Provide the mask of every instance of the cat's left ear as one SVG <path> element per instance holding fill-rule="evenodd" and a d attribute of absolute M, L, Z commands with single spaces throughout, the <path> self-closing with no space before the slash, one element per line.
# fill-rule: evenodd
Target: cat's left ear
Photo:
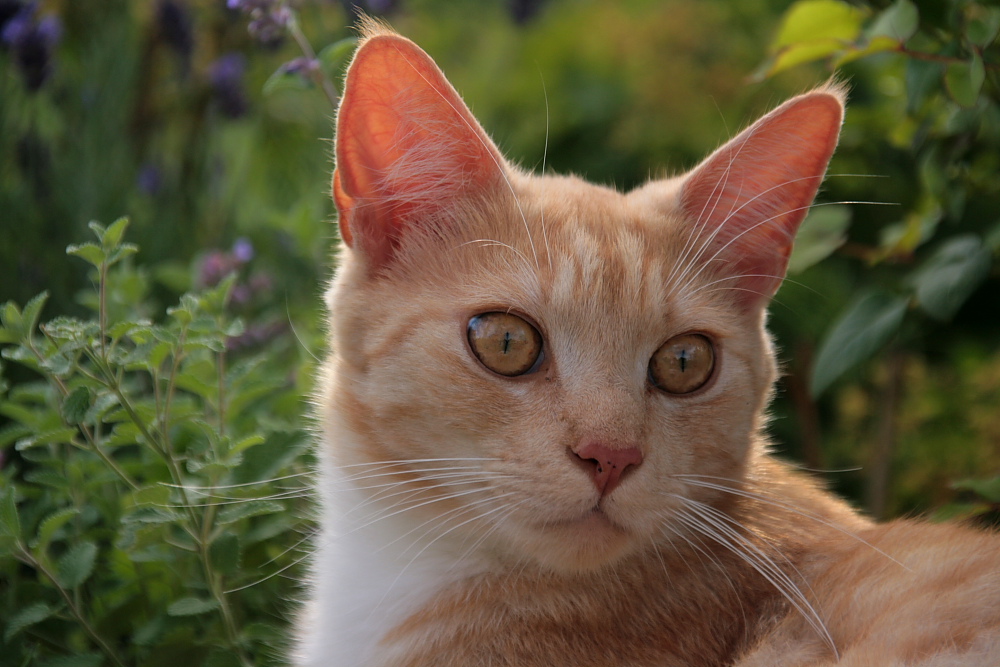
<path fill-rule="evenodd" d="M 733 288 L 741 305 L 748 310 L 756 309 L 772 297 L 783 280 L 796 231 L 804 218 L 823 179 L 830 158 L 836 146 L 843 117 L 845 93 L 840 86 L 831 85 L 792 99 L 766 115 L 716 151 L 685 177 L 680 193 L 680 206 L 701 239 L 701 256 L 704 261 L 726 263 L 723 272 L 732 275 L 719 285 Z"/>
<path fill-rule="evenodd" d="M 390 263 L 402 239 L 415 226 L 425 224 L 440 211 L 460 198 L 475 196 L 503 181 L 505 160 L 433 60 L 411 41 L 371 24 L 371 32 L 359 48 L 349 68 L 337 119 L 336 164 L 332 185 L 343 240 L 377 271 Z"/>

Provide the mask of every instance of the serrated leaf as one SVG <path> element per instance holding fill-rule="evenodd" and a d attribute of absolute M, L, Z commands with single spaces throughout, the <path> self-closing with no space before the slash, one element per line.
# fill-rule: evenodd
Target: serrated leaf
<path fill-rule="evenodd" d="M 242 503 L 230 506 L 220 512 L 217 519 L 218 523 L 223 525 L 235 522 L 245 518 L 284 511 L 284 507 L 278 503 L 270 501 L 247 501 L 246 503 Z"/>
<path fill-rule="evenodd" d="M 43 602 L 36 602 L 18 611 L 12 616 L 9 619 L 4 630 L 4 642 L 9 643 L 12 638 L 22 630 L 30 626 L 40 622 L 51 616 L 58 610 Z"/>
<path fill-rule="evenodd" d="M 139 250 L 138 246 L 133 244 L 122 244 L 111 251 L 107 257 L 107 265 L 110 266 L 115 264 L 124 259 L 137 253 Z"/>
<path fill-rule="evenodd" d="M 221 574 L 231 574 L 239 570 L 242 553 L 240 540 L 237 534 L 230 533 L 223 533 L 211 543 L 209 553 L 212 567 Z"/>
<path fill-rule="evenodd" d="M 171 509 L 158 507 L 141 507 L 122 517 L 122 523 L 160 524 L 180 521 L 183 517 L 180 513 Z"/>
<path fill-rule="evenodd" d="M 0 534 L 8 535 L 20 540 L 21 536 L 21 530 L 17 507 L 14 496 L 14 490 L 11 486 L 0 497 Z"/>
<path fill-rule="evenodd" d="M 83 244 L 71 245 L 67 247 L 66 253 L 70 255 L 79 257 L 96 267 L 100 267 L 102 263 L 106 260 L 106 253 L 101 247 L 94 243 L 89 242 Z"/>
<path fill-rule="evenodd" d="M 22 312 L 23 325 L 27 332 L 31 332 L 37 327 L 40 314 L 50 295 L 46 291 L 37 295 L 26 304 Z"/>
<path fill-rule="evenodd" d="M 201 614 L 213 611 L 219 606 L 215 600 L 190 597 L 177 600 L 168 606 L 167 610 L 167 614 L 174 617 L 181 616 L 188 616 Z"/>
<path fill-rule="evenodd" d="M 107 228 L 104 232 L 101 239 L 104 248 L 110 250 L 115 248 L 119 245 L 130 222 L 130 218 L 122 216 L 118 219 Z"/>
<path fill-rule="evenodd" d="M 256 434 L 248 437 L 244 438 L 232 445 L 232 447 L 228 450 L 227 455 L 234 455 L 239 454 L 248 449 L 262 444 L 267 440 L 262 434 Z"/>
<path fill-rule="evenodd" d="M 985 66 L 982 58 L 978 53 L 974 53 L 968 62 L 953 63 L 948 66 L 945 75 L 946 86 L 950 95 L 955 102 L 964 107 L 970 108 L 976 106 L 985 78 Z"/>
<path fill-rule="evenodd" d="M 59 428 L 44 431 L 28 437 L 18 440 L 15 444 L 15 449 L 19 451 L 46 444 L 54 444 L 71 443 L 77 435 L 77 428 Z"/>
<path fill-rule="evenodd" d="M 70 487 L 70 479 L 66 475 L 50 469 L 35 469 L 25 472 L 25 480 L 34 484 L 47 486 L 64 491 L 68 491 Z"/>
<path fill-rule="evenodd" d="M 846 232 L 851 220 L 851 212 L 849 207 L 841 205 L 814 207 L 802 224 L 796 236 L 795 243 L 788 265 L 788 273 L 798 273 L 826 258 L 846 241 Z"/>
<path fill-rule="evenodd" d="M 79 514 L 78 510 L 74 508 L 67 508 L 55 512 L 51 514 L 40 523 L 36 541 L 34 546 L 40 551 L 46 551 L 57 531 L 61 528 L 71 519 Z"/>
<path fill-rule="evenodd" d="M 91 392 L 86 386 L 77 386 L 63 401 L 61 412 L 62 416 L 65 421 L 70 424 L 76 424 L 82 422 L 85 418 L 91 406 Z"/>
<path fill-rule="evenodd" d="M 976 235 L 963 235 L 948 240 L 930 257 L 917 273 L 914 281 L 918 305 L 933 318 L 940 320 L 948 320 L 955 314 L 973 292 L 989 276 L 992 260 L 990 251 Z"/>
<path fill-rule="evenodd" d="M 83 541 L 72 546 L 57 562 L 57 575 L 59 582 L 63 587 L 72 589 L 82 584 L 89 578 L 93 571 L 98 551 L 97 545 L 90 541 Z"/>
<path fill-rule="evenodd" d="M 863 295 L 850 304 L 830 330 L 820 345 L 812 372 L 810 390 L 813 396 L 818 396 L 844 373 L 870 357 L 888 341 L 900 328 L 909 303 L 906 298 L 883 292 L 870 292 Z"/>
<path fill-rule="evenodd" d="M 0 451 L 13 442 L 31 434 L 31 429 L 22 424 L 9 424 L 0 428 Z"/>

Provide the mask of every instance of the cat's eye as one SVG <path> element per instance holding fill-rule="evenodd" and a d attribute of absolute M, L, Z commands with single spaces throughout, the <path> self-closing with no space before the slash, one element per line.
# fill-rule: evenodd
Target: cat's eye
<path fill-rule="evenodd" d="M 712 375 L 715 363 L 715 353 L 712 343 L 705 336 L 698 334 L 684 334 L 673 338 L 664 343 L 653 355 L 649 363 L 649 379 L 653 385 L 665 392 L 673 394 L 685 394 L 693 392 L 705 385 Z"/>
<path fill-rule="evenodd" d="M 482 364 L 491 371 L 504 376 L 511 377 L 522 375 L 534 369 L 541 358 L 542 348 L 542 338 L 536 328 L 522 318 L 512 314 L 503 312 L 489 312 L 472 317 L 468 324 L 467 336 L 471 350 Z"/>

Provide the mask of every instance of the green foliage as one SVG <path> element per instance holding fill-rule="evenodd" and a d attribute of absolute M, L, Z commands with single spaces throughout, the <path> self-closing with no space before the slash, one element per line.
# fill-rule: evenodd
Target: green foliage
<path fill-rule="evenodd" d="M 296 506 L 306 469 L 299 455 L 307 439 L 281 399 L 293 386 L 267 355 L 242 356 L 231 353 L 228 344 L 243 331 L 243 324 L 229 314 L 228 304 L 237 276 L 231 275 L 213 288 L 183 295 L 161 323 L 141 317 L 109 317 L 108 286 L 129 273 L 115 268 L 139 249 L 122 241 L 129 221 L 123 218 L 107 228 L 90 223 L 98 241 L 69 246 L 67 253 L 91 264 L 96 286 L 97 319 L 56 318 L 39 326 L 44 293 L 21 308 L 9 301 L 0 311 L 3 358 L 30 368 L 41 380 L 18 384 L 3 396 L 0 412 L 11 421 L 0 435 L 3 444 L 13 444 L 14 464 L 3 468 L 4 493 L 0 498 L 0 570 L 8 579 L 0 615 L 4 654 L 29 656 L 40 664 L 167 664 L 182 654 L 189 664 L 217 664 L 219 646 L 239 665 L 267 665 L 275 654 L 261 637 L 283 633 L 283 610 L 272 605 L 282 597 L 267 576 L 296 564 L 292 547 L 302 527 Z M 281 476 L 285 490 L 260 497 L 270 476 Z M 139 310 L 146 295 L 139 289 L 132 311 Z M 31 577 L 10 575 L 27 567 Z"/>
<path fill-rule="evenodd" d="M 888 413 L 870 416 L 872 427 L 882 440 L 910 437 L 901 447 L 921 449 L 918 433 L 907 434 L 898 410 L 899 393 L 913 389 L 903 378 L 912 364 L 944 377 L 952 354 L 948 347 L 962 340 L 989 351 L 980 361 L 991 366 L 997 359 L 996 335 L 1000 327 L 992 294 L 996 295 L 1000 191 L 996 187 L 1000 150 L 1000 9 L 992 3 L 967 0 L 846 3 L 840 0 L 800 0 L 788 8 L 758 76 L 775 76 L 796 66 L 819 61 L 851 83 L 853 91 L 839 156 L 834 160 L 827 194 L 829 198 L 894 205 L 874 207 L 856 204 L 850 224 L 814 240 L 805 228 L 806 254 L 811 246 L 839 245 L 833 261 L 797 277 L 809 286 L 812 275 L 848 275 L 855 288 L 832 297 L 837 311 L 827 314 L 827 324 L 796 346 L 807 351 L 820 341 L 808 364 L 795 371 L 808 376 L 813 400 L 826 392 L 862 392 Z M 978 448 L 980 464 L 1000 459 L 1000 442 L 971 436 L 952 453 L 957 461 Z M 843 464 L 873 463 L 858 447 Z M 957 404 L 950 418 L 959 423 L 972 418 Z M 838 170 L 887 177 L 876 179 L 838 176 Z M 882 456 L 899 456 L 893 444 L 881 448 Z M 863 274 L 849 267 L 860 258 Z M 975 469 L 963 468 L 953 474 L 970 475 Z"/>

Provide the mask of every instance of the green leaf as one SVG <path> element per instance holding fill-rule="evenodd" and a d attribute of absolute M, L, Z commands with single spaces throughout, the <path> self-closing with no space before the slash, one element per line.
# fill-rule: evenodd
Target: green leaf
<path fill-rule="evenodd" d="M 47 550 L 56 532 L 62 527 L 71 519 L 79 514 L 78 510 L 74 508 L 67 508 L 55 512 L 51 514 L 42 521 L 39 527 L 37 538 L 34 546 L 40 551 L 43 552 Z"/>
<path fill-rule="evenodd" d="M 906 41 L 915 34 L 919 26 L 919 15 L 917 7 L 909 0 L 898 0 L 881 13 L 866 32 L 866 36 L 870 39 L 884 36 L 901 43 Z"/>
<path fill-rule="evenodd" d="M 49 295 L 47 291 L 39 294 L 29 301 L 25 306 L 22 313 L 24 328 L 28 334 L 36 329 L 41 311 L 48 299 Z"/>
<path fill-rule="evenodd" d="M 106 253 L 101 247 L 94 243 L 90 242 L 82 244 L 68 246 L 66 250 L 67 254 L 79 257 L 96 267 L 100 267 L 107 257 Z"/>
<path fill-rule="evenodd" d="M 129 217 L 121 217 L 109 226 L 101 237 L 102 245 L 106 250 L 110 250 L 119 246 L 130 221 Z"/>
<path fill-rule="evenodd" d="M 915 283 L 917 301 L 920 307 L 932 317 L 939 320 L 948 320 L 954 315 L 978 286 L 989 276 L 992 260 L 991 252 L 977 236 L 969 234 L 955 237 L 948 240 L 929 258 L 916 274 Z"/>
<path fill-rule="evenodd" d="M 131 256 L 137 253 L 139 249 L 137 245 L 131 244 L 123 244 L 116 247 L 108 254 L 107 263 L 108 266 L 114 265 L 126 257 Z"/>
<path fill-rule="evenodd" d="M 212 567 L 217 571 L 223 574 L 231 574 L 239 570 L 242 552 L 240 540 L 238 535 L 226 532 L 216 538 L 210 546 L 209 554 Z"/>
<path fill-rule="evenodd" d="M 96 544 L 90 541 L 83 541 L 72 546 L 57 562 L 57 577 L 59 582 L 63 587 L 72 589 L 84 583 L 92 573 L 95 565 L 98 548 Z"/>
<path fill-rule="evenodd" d="M 967 490 L 971 491 L 993 503 L 1000 503 L 1000 476 L 996 476 L 991 479 L 970 479 L 957 481 L 952 484 L 953 488 L 960 490 Z"/>
<path fill-rule="evenodd" d="M 239 658 L 235 653 L 221 649 L 214 649 L 205 660 L 202 667 L 241 667 L 241 663 Z"/>
<path fill-rule="evenodd" d="M 171 616 L 186 616 L 197 615 L 213 611 L 219 606 L 215 600 L 190 597 L 177 600 L 168 606 L 167 610 L 167 614 Z"/>
<path fill-rule="evenodd" d="M 9 643 L 12 638 L 23 629 L 40 622 L 51 616 L 58 610 L 43 602 L 36 602 L 18 611 L 8 620 L 4 633 L 4 642 Z"/>
<path fill-rule="evenodd" d="M 65 421 L 70 424 L 77 424 L 83 421 L 87 415 L 91 405 L 91 392 L 86 386 L 77 386 L 64 400 L 62 406 L 62 416 Z"/>
<path fill-rule="evenodd" d="M 21 535 L 21 530 L 18 512 L 14 496 L 14 489 L 10 486 L 0 497 L 0 534 L 10 535 L 20 541 Z"/>
<path fill-rule="evenodd" d="M 818 396 L 843 374 L 871 356 L 887 342 L 900 327 L 907 309 L 908 301 L 902 297 L 882 292 L 869 292 L 854 301 L 839 318 L 820 345 L 812 373 L 810 389 L 813 396 Z"/>
<path fill-rule="evenodd" d="M 233 505 L 220 512 L 217 519 L 218 523 L 223 525 L 235 522 L 245 518 L 284 511 L 284 507 L 278 503 L 270 501 L 246 501 L 248 502 Z"/>
<path fill-rule="evenodd" d="M 988 46 L 995 40 L 1000 29 L 1000 7 L 984 7 L 980 5 L 971 5 L 967 8 L 974 14 L 969 17 L 966 26 L 966 37 L 970 43 L 977 47 L 984 48 Z"/>
<path fill-rule="evenodd" d="M 771 46 L 773 50 L 805 42 L 812 42 L 820 40 L 831 39 L 846 43 L 853 42 L 859 37 L 865 13 L 858 9 L 838 0 L 800 0 L 792 5 L 785 14 L 777 36 Z"/>
<path fill-rule="evenodd" d="M 328 45 L 319 52 L 318 57 L 320 66 L 324 73 L 330 80 L 334 81 L 341 80 L 342 70 L 354 52 L 358 43 L 358 39 L 354 37 L 348 37 Z"/>
<path fill-rule="evenodd" d="M 950 64 L 946 71 L 945 80 L 948 91 L 954 101 L 960 105 L 969 108 L 976 105 L 985 79 L 985 67 L 982 58 L 978 53 L 974 53 L 969 61 Z"/>
<path fill-rule="evenodd" d="M 291 90 L 298 91 L 305 90 L 311 87 L 311 83 L 307 78 L 306 74 L 301 72 L 290 71 L 286 65 L 282 65 L 268 77 L 263 86 L 262 91 L 265 95 L 269 96 L 282 91 Z"/>
<path fill-rule="evenodd" d="M 0 311 L 0 323 L 7 334 L 5 337 L 5 342 L 18 342 L 24 339 L 27 332 L 22 314 L 16 303 L 8 300 Z"/>
<path fill-rule="evenodd" d="M 15 444 L 15 450 L 22 451 L 39 445 L 50 444 L 72 443 L 77 435 L 77 428 L 58 428 L 44 431 L 36 434 L 19 440 Z"/>
<path fill-rule="evenodd" d="M 846 241 L 846 234 L 851 218 L 851 209 L 843 205 L 830 205 L 826 206 L 814 207 L 802 224 L 796 236 L 795 242 L 788 266 L 788 273 L 798 273 L 826 258 Z"/>
<path fill-rule="evenodd" d="M 78 653 L 72 655 L 62 656 L 48 659 L 42 662 L 38 663 L 37 667 L 98 667 L 103 664 L 104 659 L 102 655 L 98 653 Z"/>

